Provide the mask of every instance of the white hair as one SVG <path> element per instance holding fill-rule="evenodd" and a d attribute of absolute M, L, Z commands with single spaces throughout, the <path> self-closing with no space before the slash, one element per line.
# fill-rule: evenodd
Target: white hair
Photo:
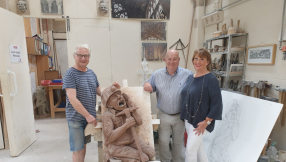
<path fill-rule="evenodd" d="M 89 55 L 91 55 L 91 50 L 88 44 L 78 44 L 76 48 L 75 49 L 74 54 L 78 54 L 77 53 L 80 48 L 83 48 L 89 51 Z"/>

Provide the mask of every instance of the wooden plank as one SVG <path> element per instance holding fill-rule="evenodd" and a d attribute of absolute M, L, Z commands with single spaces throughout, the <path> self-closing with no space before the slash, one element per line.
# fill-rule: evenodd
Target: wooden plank
<path fill-rule="evenodd" d="M 56 107 L 55 112 L 65 112 L 65 108 L 57 108 Z"/>
<path fill-rule="evenodd" d="M 99 162 L 103 162 L 103 142 L 102 141 L 98 141 L 98 160 Z"/>
<path fill-rule="evenodd" d="M 54 107 L 55 109 L 59 109 L 61 108 L 56 108 L 60 105 L 61 101 L 60 99 Z"/>
<path fill-rule="evenodd" d="M 62 89 L 62 85 L 51 85 L 53 86 L 49 86 L 49 88 L 56 89 Z"/>
<path fill-rule="evenodd" d="M 51 88 L 49 88 L 49 92 L 50 104 L 51 118 L 55 118 L 54 104 L 53 95 L 53 89 Z"/>
<path fill-rule="evenodd" d="M 32 37 L 31 27 L 30 18 L 23 18 L 24 22 L 25 34 L 26 37 Z"/>
<path fill-rule="evenodd" d="M 36 56 L 37 71 L 38 77 L 38 84 L 41 85 L 41 80 L 45 80 L 45 76 L 44 72 L 47 71 L 49 71 L 49 69 L 48 56 L 44 55 L 39 55 L 41 56 Z"/>
<path fill-rule="evenodd" d="M 38 18 L 36 19 L 37 25 L 37 34 L 40 35 L 40 19 Z"/>
<path fill-rule="evenodd" d="M 44 72 L 45 76 L 45 80 L 50 80 L 59 79 L 59 71 L 46 71 Z"/>
<path fill-rule="evenodd" d="M 31 37 L 27 37 L 26 40 L 27 51 L 29 55 L 40 55 L 36 50 L 35 43 L 35 39 Z"/>

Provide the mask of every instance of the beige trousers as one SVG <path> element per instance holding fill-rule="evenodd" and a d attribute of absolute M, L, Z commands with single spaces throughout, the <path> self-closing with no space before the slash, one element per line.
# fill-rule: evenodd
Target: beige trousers
<path fill-rule="evenodd" d="M 168 115 L 161 111 L 159 111 L 159 116 L 158 116 L 160 120 L 159 131 L 159 148 L 160 158 L 161 162 L 170 162 L 171 158 L 173 162 L 180 162 L 181 153 L 183 145 L 183 136 L 185 128 L 184 123 L 180 118 L 180 114 L 174 115 Z M 169 143 L 171 132 L 172 134 L 172 152 L 170 153 L 169 147 Z"/>

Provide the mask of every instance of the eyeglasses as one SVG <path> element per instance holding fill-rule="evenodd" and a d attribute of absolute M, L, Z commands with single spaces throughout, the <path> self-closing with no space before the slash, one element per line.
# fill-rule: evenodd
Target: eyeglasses
<path fill-rule="evenodd" d="M 78 54 L 74 54 L 77 55 L 78 58 L 81 59 L 84 57 L 85 59 L 89 59 L 90 57 L 90 55 L 86 55 Z"/>

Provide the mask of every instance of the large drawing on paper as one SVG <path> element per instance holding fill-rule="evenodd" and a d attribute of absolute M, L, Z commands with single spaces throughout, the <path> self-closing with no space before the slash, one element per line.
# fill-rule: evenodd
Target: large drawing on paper
<path fill-rule="evenodd" d="M 216 121 L 215 130 L 211 133 L 207 133 L 204 139 L 204 145 L 208 155 L 209 162 L 239 162 L 244 161 L 251 162 L 255 162 L 257 161 L 263 147 L 268 138 L 282 108 L 282 104 L 276 103 L 255 98 L 238 94 L 232 92 L 222 91 L 223 105 L 223 113 L 221 121 Z"/>
<path fill-rule="evenodd" d="M 228 153 L 228 147 L 233 140 L 234 142 L 237 138 L 239 133 L 239 120 L 241 109 L 235 98 L 228 103 L 226 107 L 228 111 L 227 112 L 224 117 L 224 119 L 221 123 L 218 129 L 218 133 L 215 136 L 209 148 L 208 147 L 209 162 L 218 162 L 216 161 L 225 162 L 229 162 L 231 161 Z"/>

